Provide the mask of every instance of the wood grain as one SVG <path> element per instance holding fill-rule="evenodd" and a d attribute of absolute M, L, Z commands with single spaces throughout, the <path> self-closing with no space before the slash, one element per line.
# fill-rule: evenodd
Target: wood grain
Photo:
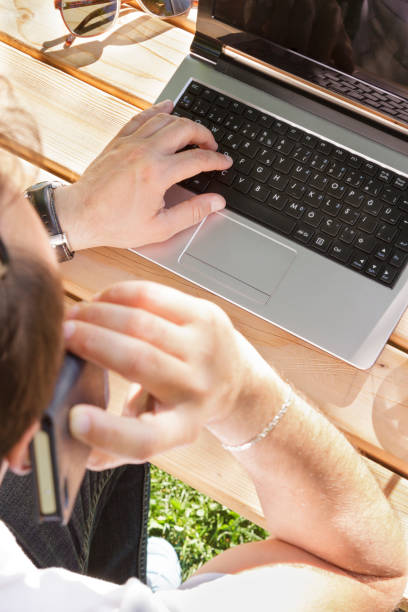
<path fill-rule="evenodd" d="M 125 5 L 116 25 L 105 34 L 94 39 L 77 39 L 71 48 L 63 48 L 67 31 L 58 11 L 53 9 L 52 4 L 41 0 L 0 0 L 0 19 L 1 25 L 0 40 L 70 74 L 143 109 L 154 101 L 186 55 L 192 42 L 192 34 L 165 21 L 151 16 Z"/>

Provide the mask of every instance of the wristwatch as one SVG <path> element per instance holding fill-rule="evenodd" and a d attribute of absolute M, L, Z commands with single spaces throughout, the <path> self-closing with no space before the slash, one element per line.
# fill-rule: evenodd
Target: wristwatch
<path fill-rule="evenodd" d="M 59 262 L 69 261 L 73 258 L 74 254 L 70 246 L 67 235 L 62 230 L 57 215 L 54 202 L 54 190 L 63 183 L 44 181 L 46 182 L 40 182 L 29 187 L 24 194 L 29 200 L 36 210 L 45 226 L 49 235 L 51 247 L 55 250 Z"/>

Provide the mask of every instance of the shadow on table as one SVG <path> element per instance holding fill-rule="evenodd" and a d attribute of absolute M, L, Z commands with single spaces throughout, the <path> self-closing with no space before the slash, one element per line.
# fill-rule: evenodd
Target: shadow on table
<path fill-rule="evenodd" d="M 113 30 L 111 34 L 107 35 L 103 40 L 99 39 L 78 39 L 74 42 L 72 47 L 68 47 L 57 51 L 51 51 L 52 48 L 64 43 L 66 36 L 60 37 L 56 39 L 44 42 L 41 50 L 45 55 L 62 62 L 67 63 L 74 67 L 79 68 L 92 64 L 102 57 L 105 47 L 112 46 L 122 46 L 138 44 L 145 42 L 160 35 L 172 27 L 165 22 L 155 19 L 147 15 L 142 15 L 133 21 Z M 121 16 L 135 11 L 121 11 Z M 135 15 L 141 15 L 138 11 Z"/>

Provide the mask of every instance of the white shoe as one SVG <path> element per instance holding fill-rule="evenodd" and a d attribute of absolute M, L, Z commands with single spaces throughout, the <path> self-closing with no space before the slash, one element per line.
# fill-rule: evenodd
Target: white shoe
<path fill-rule="evenodd" d="M 153 592 L 161 590 L 177 589 L 181 583 L 181 568 L 177 554 L 172 545 L 166 539 L 155 537 L 149 537 L 147 545 L 147 584 Z"/>

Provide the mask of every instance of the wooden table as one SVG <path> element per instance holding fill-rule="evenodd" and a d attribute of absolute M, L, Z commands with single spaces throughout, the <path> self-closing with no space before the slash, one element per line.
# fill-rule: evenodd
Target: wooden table
<path fill-rule="evenodd" d="M 58 11 L 54 10 L 52 0 L 0 0 L 0 72 L 11 82 L 17 102 L 35 116 L 42 141 L 42 152 L 38 155 L 28 143 L 2 138 L 2 144 L 41 170 L 41 176 L 56 176 L 72 182 L 125 122 L 133 115 L 153 102 L 188 52 L 193 37 L 195 13 L 171 23 L 155 19 L 129 6 L 124 6 L 119 21 L 113 30 L 100 38 L 78 41 L 69 49 L 62 48 L 66 32 Z M 118 280 L 141 278 L 155 280 L 212 300 L 224 308 L 240 331 L 244 333 L 266 359 L 286 378 L 318 405 L 350 438 L 363 453 L 386 494 L 408 527 L 408 395 L 408 314 L 404 315 L 376 363 L 369 371 L 360 371 L 224 301 L 130 252 L 106 248 L 102 248 L 77 254 L 73 261 L 61 267 L 69 299 L 87 299 L 93 293 Z M 178 449 L 154 459 L 157 465 L 263 526 L 264 520 L 254 488 L 244 471 L 210 434 L 204 433 L 194 445 Z M 114 405 L 119 406 L 127 388 L 126 383 L 115 376 L 112 383 Z"/>

